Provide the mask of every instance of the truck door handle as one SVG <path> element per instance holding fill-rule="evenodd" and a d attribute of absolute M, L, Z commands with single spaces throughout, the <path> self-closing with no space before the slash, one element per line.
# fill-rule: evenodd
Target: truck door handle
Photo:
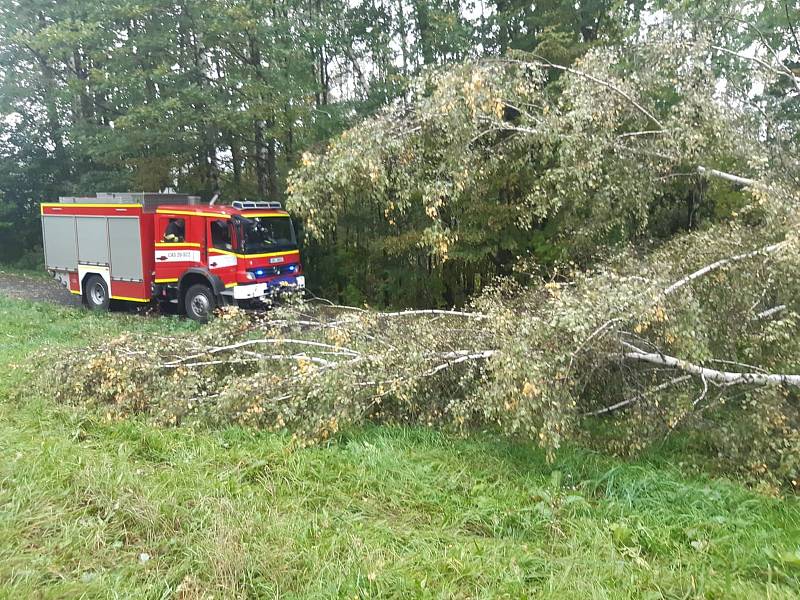
<path fill-rule="evenodd" d="M 163 255 L 158 257 L 157 256 L 157 260 L 162 261 L 168 260 L 168 257 Z"/>
<path fill-rule="evenodd" d="M 210 265 L 212 267 L 216 267 L 217 265 L 217 263 L 215 262 L 211 262 Z"/>

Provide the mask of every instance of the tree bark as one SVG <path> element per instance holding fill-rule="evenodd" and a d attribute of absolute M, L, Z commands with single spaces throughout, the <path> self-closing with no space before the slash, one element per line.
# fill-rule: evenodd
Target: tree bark
<path fill-rule="evenodd" d="M 47 61 L 46 57 L 34 51 L 34 55 L 37 61 L 46 85 L 41 87 L 42 96 L 45 100 L 48 125 L 49 130 L 48 134 L 54 146 L 54 156 L 66 175 L 67 163 L 63 136 L 60 118 L 57 105 L 53 93 L 57 88 L 56 81 L 56 77 L 53 69 Z M 44 14 L 40 12 L 38 16 L 39 25 L 40 29 L 44 29 L 46 25 Z"/>
<path fill-rule="evenodd" d="M 93 122 L 95 115 L 93 103 L 88 91 L 88 71 L 84 64 L 81 48 L 75 48 L 73 51 L 73 70 L 80 83 L 79 97 L 80 115 L 84 122 Z"/>
<path fill-rule="evenodd" d="M 621 355 L 627 360 L 642 362 L 673 368 L 690 374 L 699 376 L 709 381 L 724 385 L 754 385 L 771 386 L 788 385 L 800 387 L 800 374 L 745 373 L 721 371 L 700 366 L 668 355 L 638 351 L 626 352 Z"/>
<path fill-rule="evenodd" d="M 242 179 L 242 156 L 241 149 L 238 138 L 234 135 L 231 135 L 230 145 L 232 161 L 233 179 L 236 195 L 241 197 Z"/>
<path fill-rule="evenodd" d="M 277 177 L 277 140 L 273 137 L 269 137 L 266 144 L 267 193 L 266 198 L 270 200 L 275 200 L 279 198 L 279 191 Z"/>
<path fill-rule="evenodd" d="M 733 183 L 748 187 L 754 187 L 759 183 L 755 180 L 720 171 L 714 169 L 710 169 L 702 166 L 698 166 L 697 170 L 700 175 L 707 175 L 724 179 Z"/>
<path fill-rule="evenodd" d="M 428 65 L 433 64 L 435 60 L 432 35 L 429 8 L 427 4 L 427 0 L 416 0 L 414 5 L 419 41 L 423 64 Z"/>
<path fill-rule="evenodd" d="M 787 242 L 783 241 L 745 253 L 719 260 L 704 267 L 682 278 L 664 289 L 663 294 L 666 296 L 670 295 L 682 287 L 703 276 L 713 271 L 732 263 L 737 262 L 763 254 L 768 254 L 776 252 L 786 246 Z"/>
<path fill-rule="evenodd" d="M 269 183 L 267 169 L 267 152 L 264 133 L 265 125 L 264 120 L 256 119 L 254 123 L 255 159 L 255 166 L 258 194 L 261 199 L 267 198 L 269 191 Z"/>

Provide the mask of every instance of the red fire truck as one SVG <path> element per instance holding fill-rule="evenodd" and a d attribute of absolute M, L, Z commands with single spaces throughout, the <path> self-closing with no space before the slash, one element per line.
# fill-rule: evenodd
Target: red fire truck
<path fill-rule="evenodd" d="M 230 205 L 201 204 L 198 197 L 178 194 L 98 194 L 86 197 L 62 197 L 58 203 L 43 203 L 41 207 L 46 268 L 90 309 L 107 310 L 112 300 L 147 303 L 153 300 L 174 303 L 192 319 L 206 321 L 216 306 L 257 301 L 269 302 L 277 294 L 304 289 L 305 283 L 295 231 L 288 213 L 276 202 L 234 202 Z"/>

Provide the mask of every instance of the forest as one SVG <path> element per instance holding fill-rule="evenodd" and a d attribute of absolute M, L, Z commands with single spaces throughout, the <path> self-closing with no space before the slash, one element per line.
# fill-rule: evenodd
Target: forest
<path fill-rule="evenodd" d="M 218 191 L 227 199 L 266 198 L 287 202 L 305 235 L 304 253 L 313 292 L 340 302 L 404 307 L 461 305 L 496 276 L 514 274 L 523 258 L 538 276 L 552 277 L 569 261 L 588 267 L 595 255 L 622 244 L 659 240 L 728 217 L 742 201 L 735 187 L 717 185 L 693 173 L 697 165 L 748 172 L 749 152 L 719 125 L 729 99 L 744 121 L 764 146 L 780 172 L 787 176 L 796 139 L 797 3 L 792 1 L 691 3 L 595 0 L 568 2 L 401 0 L 206 0 L 105 2 L 29 0 L 3 2 L 0 10 L 0 262 L 36 267 L 41 263 L 38 202 L 66 194 L 173 189 L 209 198 Z M 638 134 L 623 120 L 579 123 L 592 118 L 564 86 L 563 76 L 582 61 L 614 63 L 655 119 L 637 119 Z M 619 49 L 661 37 L 664 48 L 656 63 L 620 62 Z M 672 112 L 670 130 L 682 129 L 666 161 L 642 146 L 657 145 L 665 114 Z M 493 92 L 509 100 L 476 117 L 463 102 L 483 102 Z M 602 176 L 580 182 L 575 174 L 602 158 Z M 543 125 L 536 138 L 515 124 L 534 115 Z M 313 210 L 335 220 L 320 237 Z M 678 105 L 697 114 L 675 114 Z"/>

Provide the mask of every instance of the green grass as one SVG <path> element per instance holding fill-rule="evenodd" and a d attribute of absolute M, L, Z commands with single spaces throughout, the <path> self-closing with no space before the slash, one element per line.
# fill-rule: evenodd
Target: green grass
<path fill-rule="evenodd" d="M 44 279 L 50 279 L 51 277 L 43 265 L 36 268 L 20 267 L 16 265 L 12 265 L 0 263 L 0 274 L 9 274 L 22 276 L 31 278 Z"/>
<path fill-rule="evenodd" d="M 800 504 L 796 499 L 761 496 L 733 482 L 682 473 L 664 455 L 627 463 L 577 449 L 565 449 L 551 465 L 535 447 L 484 434 L 462 439 L 423 429 L 371 428 L 346 435 L 323 447 L 292 451 L 286 436 L 233 428 L 221 430 L 155 428 L 139 420 L 108 422 L 103 415 L 54 405 L 48 397 L 26 397 L 26 374 L 8 366 L 23 363 L 33 348 L 78 346 L 91 339 L 135 328 L 157 331 L 191 330 L 194 325 L 182 321 L 115 314 L 101 315 L 43 305 L 4 301 L 0 307 L 0 597 L 119 597 L 142 598 L 314 597 L 655 598 L 797 598 L 800 569 L 780 560 L 780 554 L 800 550 Z"/>

